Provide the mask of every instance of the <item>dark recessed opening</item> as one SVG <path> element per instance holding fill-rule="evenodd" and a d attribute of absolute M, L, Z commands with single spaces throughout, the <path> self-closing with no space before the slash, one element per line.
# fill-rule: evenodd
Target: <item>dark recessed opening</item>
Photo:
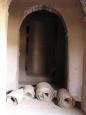
<path fill-rule="evenodd" d="M 50 82 L 55 86 L 58 87 L 66 87 L 67 83 L 67 42 L 66 33 L 66 29 L 63 22 L 59 16 L 46 10 L 39 10 L 41 11 L 36 11 L 28 15 L 24 20 L 21 26 L 20 31 L 20 35 L 21 37 L 24 32 L 24 35 L 23 40 L 20 36 L 20 58 L 23 57 L 25 57 L 24 66 L 21 58 L 20 61 L 20 65 L 21 67 L 23 64 L 24 68 L 25 72 L 27 75 L 29 77 L 33 76 L 37 78 L 41 76 L 48 77 Z M 23 52 L 25 53 L 22 53 Z"/>

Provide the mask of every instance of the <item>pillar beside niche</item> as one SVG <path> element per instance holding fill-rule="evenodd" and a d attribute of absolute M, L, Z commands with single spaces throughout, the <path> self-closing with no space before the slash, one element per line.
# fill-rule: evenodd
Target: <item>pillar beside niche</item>
<path fill-rule="evenodd" d="M 84 24 L 85 29 L 84 30 L 84 42 L 85 40 L 84 45 L 84 67 L 83 65 L 84 69 L 83 67 L 84 71 L 82 72 L 84 72 L 83 76 L 83 80 L 82 93 L 82 109 L 85 113 L 86 115 L 86 15 L 84 16 L 84 20 L 85 26 Z"/>
<path fill-rule="evenodd" d="M 0 79 L 1 77 L 0 84 L 0 95 L 1 93 L 0 98 L 0 103 L 2 104 L 0 104 L 3 108 L 3 106 L 6 102 L 6 85 L 7 71 L 7 66 L 6 68 L 7 64 L 7 33 L 8 19 L 8 4 L 6 4 L 6 1 L 1 1 L 0 4 Z"/>

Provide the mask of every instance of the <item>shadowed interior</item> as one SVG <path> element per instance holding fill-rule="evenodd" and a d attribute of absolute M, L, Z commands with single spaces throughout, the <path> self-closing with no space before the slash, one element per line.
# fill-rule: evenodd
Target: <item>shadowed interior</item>
<path fill-rule="evenodd" d="M 57 15 L 46 10 L 39 10 L 41 11 L 36 11 L 28 15 L 24 20 L 21 26 L 20 31 L 20 68 L 21 68 L 22 59 L 21 58 L 21 57 L 25 59 L 24 64 L 24 65 L 22 63 L 22 66 L 26 66 L 24 68 L 27 75 L 28 77 L 35 76 L 38 80 L 40 76 L 47 77 L 49 78 L 49 82 L 53 83 L 51 84 L 53 85 L 60 88 L 62 87 L 66 87 L 67 83 L 67 45 L 66 30 L 63 20 Z M 21 37 L 22 35 L 25 37 Z M 24 35 L 23 34 L 24 32 Z"/>

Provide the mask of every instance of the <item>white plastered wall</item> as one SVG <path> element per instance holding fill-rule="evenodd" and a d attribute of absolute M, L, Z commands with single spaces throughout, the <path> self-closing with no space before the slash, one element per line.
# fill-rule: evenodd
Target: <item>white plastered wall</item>
<path fill-rule="evenodd" d="M 9 10 L 10 16 L 9 14 L 8 32 L 8 78 L 7 89 L 13 89 L 17 87 L 18 83 L 18 75 L 19 75 L 18 71 L 19 53 L 19 26 L 23 16 L 24 16 L 24 12 L 33 6 L 38 5 L 46 5 L 57 10 L 63 17 L 67 27 L 68 31 L 68 64 L 69 62 L 68 71 L 68 87 L 70 92 L 77 100 L 81 100 L 81 89 L 82 85 L 83 69 L 83 37 L 84 39 L 83 32 L 83 26 L 84 24 L 83 15 L 82 11 L 81 6 L 78 0 L 74 1 L 70 0 L 58 0 L 60 1 L 52 0 L 35 0 L 37 1 L 29 0 L 30 1 L 18 0 L 19 1 L 14 0 L 11 4 Z"/>

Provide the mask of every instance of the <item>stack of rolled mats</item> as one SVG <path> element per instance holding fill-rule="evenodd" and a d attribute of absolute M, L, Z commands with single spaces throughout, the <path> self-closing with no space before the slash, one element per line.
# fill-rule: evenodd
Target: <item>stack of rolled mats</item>
<path fill-rule="evenodd" d="M 39 100 L 44 101 L 53 101 L 53 100 L 55 97 L 57 101 L 57 105 L 63 108 L 73 108 L 75 105 L 75 101 L 68 91 L 67 89 L 62 89 L 56 90 L 47 82 L 41 82 L 37 84 L 36 87 L 34 87 L 31 85 L 25 85 L 24 87 L 14 90 L 11 92 L 7 94 L 7 98 L 6 99 L 7 103 L 12 105 L 16 105 L 22 102 L 23 99 L 29 99 L 27 100 L 34 99 L 35 97 Z"/>

